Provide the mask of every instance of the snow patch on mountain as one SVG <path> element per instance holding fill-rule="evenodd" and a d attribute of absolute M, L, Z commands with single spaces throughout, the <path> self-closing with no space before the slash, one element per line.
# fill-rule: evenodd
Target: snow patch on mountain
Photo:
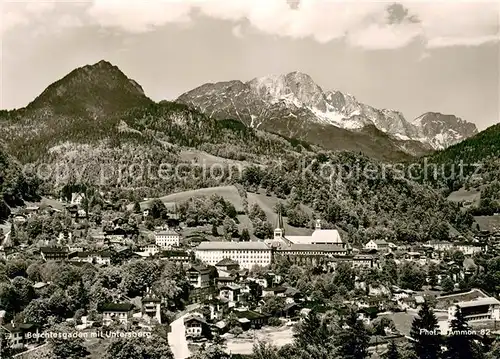
<path fill-rule="evenodd" d="M 400 111 L 389 109 L 378 109 L 360 102 L 352 95 L 335 90 L 331 91 L 323 91 L 309 75 L 299 72 L 292 72 L 287 74 L 254 78 L 248 82 L 232 81 L 203 85 L 179 97 L 179 101 L 191 103 L 202 109 L 210 109 L 208 113 L 234 116 L 256 129 L 264 121 L 270 121 L 280 118 L 295 118 L 327 125 L 331 125 L 348 130 L 356 130 L 372 125 L 396 139 L 420 141 L 438 150 L 447 147 L 477 133 L 477 129 L 474 125 L 452 115 L 445 115 L 430 112 L 408 122 Z"/>

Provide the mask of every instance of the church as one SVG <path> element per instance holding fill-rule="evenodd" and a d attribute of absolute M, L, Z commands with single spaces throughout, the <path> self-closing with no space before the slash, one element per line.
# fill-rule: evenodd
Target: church
<path fill-rule="evenodd" d="M 323 262 L 327 257 L 343 256 L 347 255 L 349 251 L 349 246 L 342 239 L 338 230 L 332 229 L 322 229 L 320 220 L 316 220 L 315 231 L 309 236 L 296 236 L 286 235 L 282 215 L 279 211 L 273 239 L 264 240 L 274 251 L 275 255 L 287 257 L 291 262 L 298 264 L 312 264 L 317 265 Z"/>

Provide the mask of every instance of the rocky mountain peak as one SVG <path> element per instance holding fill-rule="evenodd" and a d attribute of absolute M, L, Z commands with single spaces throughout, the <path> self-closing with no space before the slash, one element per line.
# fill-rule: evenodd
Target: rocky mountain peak
<path fill-rule="evenodd" d="M 77 113 L 83 116 L 98 117 L 151 101 L 146 97 L 142 88 L 137 82 L 129 78 L 116 66 L 105 60 L 102 60 L 92 65 L 88 65 L 75 69 L 61 79 L 48 86 L 45 91 L 26 107 L 31 110 L 38 110 L 42 109 L 47 113 L 62 113 L 73 114 Z"/>
<path fill-rule="evenodd" d="M 258 127 L 265 122 L 276 121 L 281 117 L 294 118 L 304 121 L 314 122 L 324 125 L 330 125 L 349 130 L 359 130 L 372 125 L 388 135 L 400 140 L 411 140 L 418 141 L 438 149 L 448 146 L 475 133 L 475 125 L 467 123 L 455 117 L 444 117 L 435 113 L 429 113 L 414 121 L 408 121 L 400 111 L 387 109 L 379 109 L 360 102 L 352 95 L 335 90 L 324 91 L 309 75 L 298 71 L 285 74 L 259 77 L 245 83 L 240 82 L 236 85 L 233 81 L 203 85 L 180 96 L 178 101 L 194 105 L 214 116 L 235 117 L 253 127 Z"/>

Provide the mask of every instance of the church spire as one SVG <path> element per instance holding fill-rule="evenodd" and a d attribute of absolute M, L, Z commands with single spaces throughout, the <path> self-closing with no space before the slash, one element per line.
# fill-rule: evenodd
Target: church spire
<path fill-rule="evenodd" d="M 281 207 L 279 210 L 278 208 L 278 214 L 276 222 L 276 224 L 274 232 L 274 237 L 275 241 L 277 239 L 283 238 L 284 234 L 284 228 L 282 215 L 281 211 Z"/>

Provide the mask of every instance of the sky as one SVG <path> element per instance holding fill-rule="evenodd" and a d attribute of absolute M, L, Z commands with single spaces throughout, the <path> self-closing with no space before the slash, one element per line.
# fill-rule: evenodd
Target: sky
<path fill-rule="evenodd" d="M 299 71 L 309 74 L 324 90 L 337 90 L 352 94 L 360 101 L 376 107 L 400 110 L 409 121 L 428 111 L 452 114 L 475 123 L 480 130 L 500 121 L 500 2 L 424 1 L 401 2 L 317 0 L 153 0 L 19 1 L 1 0 L 0 31 L 1 46 L 0 61 L 0 109 L 24 107 L 50 84 L 76 68 L 105 59 L 116 65 L 129 77 L 140 83 L 147 95 L 155 100 L 174 99 L 184 92 L 208 82 L 235 80 L 248 81 L 255 77 Z"/>

